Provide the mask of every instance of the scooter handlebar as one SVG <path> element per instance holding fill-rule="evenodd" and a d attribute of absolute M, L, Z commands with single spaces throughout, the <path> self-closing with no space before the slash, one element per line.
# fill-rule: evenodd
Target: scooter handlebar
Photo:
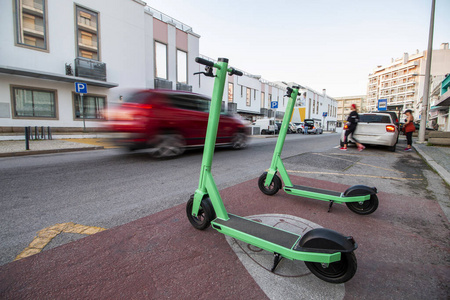
<path fill-rule="evenodd" d="M 202 64 L 207 66 L 212 67 L 214 66 L 214 62 L 209 61 L 205 59 L 198 57 L 196 57 L 195 60 L 197 63 Z"/>

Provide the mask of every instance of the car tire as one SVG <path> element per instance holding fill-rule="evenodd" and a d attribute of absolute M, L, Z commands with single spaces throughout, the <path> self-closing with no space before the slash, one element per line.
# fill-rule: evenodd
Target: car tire
<path fill-rule="evenodd" d="M 166 158 L 175 157 L 180 155 L 184 153 L 185 147 L 185 141 L 182 135 L 178 134 L 165 134 L 158 137 L 159 141 L 154 147 L 153 156 L 156 158 Z"/>
<path fill-rule="evenodd" d="M 262 130 L 261 133 L 261 135 L 266 135 L 267 133 L 267 131 L 266 130 Z"/>
<path fill-rule="evenodd" d="M 394 152 L 396 151 L 396 146 L 397 144 L 392 145 L 394 146 L 389 146 L 388 149 L 389 151 Z"/>
<path fill-rule="evenodd" d="M 247 136 L 242 132 L 237 132 L 233 135 L 232 142 L 232 148 L 237 150 L 238 149 L 243 149 L 247 147 Z"/>

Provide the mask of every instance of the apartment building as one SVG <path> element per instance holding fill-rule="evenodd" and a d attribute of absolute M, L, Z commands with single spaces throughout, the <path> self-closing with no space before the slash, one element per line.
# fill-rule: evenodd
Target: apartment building
<path fill-rule="evenodd" d="M 204 70 L 204 66 L 195 62 L 195 57 L 200 56 L 210 60 L 215 60 L 199 54 L 200 35 L 194 33 L 191 27 L 151 7 L 141 0 L 123 0 L 112 3 L 107 0 L 79 0 L 75 1 L 41 0 L 12 0 L 3 2 L 0 12 L 0 120 L 0 132 L 22 131 L 25 126 L 49 126 L 55 129 L 76 130 L 100 127 L 105 118 L 104 110 L 110 105 L 123 101 L 131 89 L 155 88 L 190 91 L 210 96 L 212 93 L 214 78 L 193 74 Z M 249 120 L 273 116 L 281 120 L 287 107 L 286 86 L 283 82 L 271 82 L 243 70 L 244 76 L 228 76 L 223 97 L 223 106 Z M 307 89 L 309 101 L 305 102 L 308 117 L 316 118 L 331 128 L 335 124 L 336 100 L 309 89 Z M 87 83 L 87 93 L 81 97 L 74 87 L 76 82 Z M 271 101 L 277 102 L 279 108 L 271 109 Z M 326 110 L 327 116 L 322 116 Z"/>
<path fill-rule="evenodd" d="M 366 103 L 367 103 L 366 99 L 366 95 L 356 95 L 358 96 L 353 96 L 335 97 L 335 98 L 337 102 L 337 117 L 338 127 L 342 126 L 343 122 L 346 121 L 347 117 L 350 113 L 350 108 L 352 104 L 356 105 L 359 112 L 366 112 Z"/>
<path fill-rule="evenodd" d="M 374 70 L 368 77 L 366 107 L 369 111 L 377 109 L 378 99 L 387 99 L 388 110 L 395 110 L 400 112 L 406 109 L 411 109 L 416 119 L 420 119 L 421 103 L 423 95 L 424 79 L 427 55 L 427 51 L 417 52 L 413 54 L 404 53 L 403 57 L 391 60 L 391 64 L 384 66 L 377 66 Z M 442 43 L 439 50 L 433 50 L 432 56 L 431 75 L 436 76 L 444 75 L 450 72 L 450 51 L 448 47 L 448 43 Z"/>
<path fill-rule="evenodd" d="M 0 96 L 0 128 L 4 131 L 26 126 L 45 126 L 71 128 L 82 128 L 83 111 L 87 127 L 97 127 L 104 118 L 104 109 L 112 102 L 120 101 L 128 88 L 164 88 L 184 90 L 192 90 L 192 84 L 195 80 L 194 73 L 198 65 L 194 60 L 199 54 L 199 35 L 193 32 L 192 28 L 147 6 L 145 2 L 137 0 L 125 0 L 112 3 L 106 0 L 91 1 L 87 0 L 68 1 L 46 0 L 16 0 L 2 2 L 0 13 Z M 80 95 L 75 92 L 74 82 L 82 82 L 87 84 L 87 92 L 81 101 Z"/>

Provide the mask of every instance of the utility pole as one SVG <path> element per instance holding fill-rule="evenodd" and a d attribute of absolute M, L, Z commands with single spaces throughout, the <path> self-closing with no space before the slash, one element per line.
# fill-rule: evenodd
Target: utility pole
<path fill-rule="evenodd" d="M 432 54 L 432 49 L 434 26 L 435 4 L 435 0 L 432 0 L 432 6 L 431 13 L 429 34 L 427 55 L 425 77 L 424 90 L 423 97 L 421 113 L 421 118 L 420 122 L 419 135 L 418 133 L 419 138 L 418 143 L 424 143 L 425 139 L 426 123 L 428 115 L 428 106 L 430 81 L 430 77 Z"/>

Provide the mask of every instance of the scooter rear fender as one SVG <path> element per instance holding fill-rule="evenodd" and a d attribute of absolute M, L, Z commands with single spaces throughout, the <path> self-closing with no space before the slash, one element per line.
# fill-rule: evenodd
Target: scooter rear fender
<path fill-rule="evenodd" d="M 330 253 L 341 252 L 351 252 L 357 249 L 358 246 L 353 237 L 349 236 L 345 236 L 340 233 L 330 229 L 322 228 L 316 228 L 309 231 L 304 235 L 303 235 L 298 244 L 294 249 L 299 251 L 312 252 Z"/>
<path fill-rule="evenodd" d="M 370 187 L 363 185 L 354 185 L 349 188 L 344 192 L 344 196 L 348 196 L 346 197 L 353 196 L 361 196 L 371 194 L 369 195 L 377 194 L 377 188 L 375 187 Z"/>

